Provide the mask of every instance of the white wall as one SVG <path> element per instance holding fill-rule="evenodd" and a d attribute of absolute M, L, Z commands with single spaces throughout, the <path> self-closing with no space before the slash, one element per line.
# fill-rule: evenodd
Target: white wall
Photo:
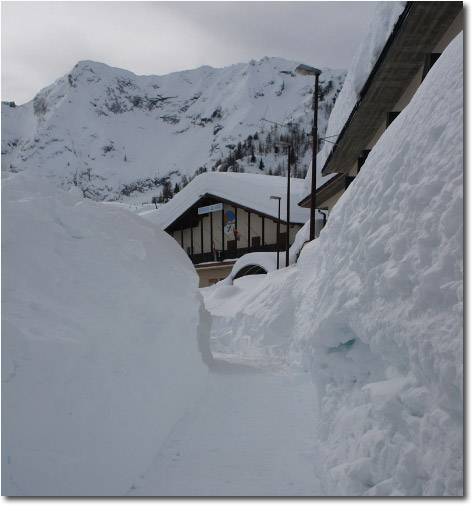
<path fill-rule="evenodd" d="M 232 205 L 224 204 L 223 211 L 216 211 L 211 214 L 203 216 L 203 235 L 204 243 L 202 252 L 201 247 L 201 233 L 200 224 L 193 228 L 193 238 L 194 254 L 211 252 L 211 228 L 210 219 L 213 219 L 213 239 L 216 249 L 223 249 L 222 244 L 222 216 L 226 211 L 231 210 L 237 214 L 237 231 L 241 234 L 241 238 L 237 245 L 238 249 L 248 247 L 248 213 L 244 209 L 238 208 L 236 213 L 235 209 Z M 275 244 L 277 226 L 276 221 L 269 218 L 264 218 L 264 244 Z M 250 234 L 251 242 L 253 237 L 261 237 L 261 246 L 262 244 L 262 217 L 257 214 L 251 212 L 250 219 Z M 191 246 L 191 231 L 189 227 L 183 230 L 183 245 L 181 238 L 181 230 L 173 231 L 173 237 L 184 249 L 187 253 L 187 248 Z M 290 243 L 293 243 L 296 234 L 302 225 L 297 224 L 291 226 L 289 235 Z M 232 239 L 224 235 L 224 249 L 227 250 L 227 241 Z M 286 226 L 283 222 L 280 229 L 280 233 L 286 233 Z M 277 205 L 276 201 L 273 205 Z"/>

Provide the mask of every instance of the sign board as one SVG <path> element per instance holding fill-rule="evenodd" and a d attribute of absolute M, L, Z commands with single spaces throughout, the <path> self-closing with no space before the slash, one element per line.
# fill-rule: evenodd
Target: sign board
<path fill-rule="evenodd" d="M 215 204 L 204 207 L 198 208 L 198 214 L 204 214 L 212 212 L 219 211 L 223 210 L 223 204 L 221 203 L 217 203 L 219 204 Z"/>
<path fill-rule="evenodd" d="M 233 211 L 229 210 L 225 212 L 224 217 L 224 232 L 226 236 L 232 239 L 234 238 L 235 219 L 235 215 Z"/>

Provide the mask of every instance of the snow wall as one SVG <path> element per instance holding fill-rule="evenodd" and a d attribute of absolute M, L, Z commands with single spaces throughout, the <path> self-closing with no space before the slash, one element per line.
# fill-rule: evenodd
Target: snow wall
<path fill-rule="evenodd" d="M 463 284 L 463 110 L 462 33 L 446 50 L 428 75 L 410 104 L 395 120 L 372 151 L 361 172 L 335 207 L 319 240 L 303 248 L 298 262 L 297 305 L 292 350 L 293 367 L 308 365 L 319 393 L 329 492 L 339 494 L 361 494 L 456 495 L 462 492 Z"/>
<path fill-rule="evenodd" d="M 203 361 L 209 362 L 208 318 L 198 291 L 198 277 L 183 250 L 166 233 L 139 217 L 116 207 L 95 203 L 72 192 L 62 192 L 45 180 L 19 173 L 3 179 L 2 198 L 2 495 L 124 495 L 138 476 L 147 469 L 175 423 L 202 393 L 208 368 Z"/>
<path fill-rule="evenodd" d="M 209 310 L 216 314 L 218 350 L 245 353 L 268 355 L 288 349 L 293 376 L 309 371 L 318 391 L 320 452 L 324 465 L 324 481 L 327 495 L 460 495 L 463 491 L 463 184 L 463 108 L 462 33 L 452 42 L 429 73 L 412 101 L 389 127 L 370 154 L 360 173 L 334 208 L 319 238 L 302 249 L 297 265 L 253 280 L 203 291 Z M 222 328 L 226 316 L 226 331 L 234 333 L 234 344 Z"/>

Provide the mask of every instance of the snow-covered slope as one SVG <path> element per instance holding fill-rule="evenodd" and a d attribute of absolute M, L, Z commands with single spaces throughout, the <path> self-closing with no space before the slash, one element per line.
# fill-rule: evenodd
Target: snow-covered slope
<path fill-rule="evenodd" d="M 197 289 L 198 278 L 187 256 L 171 237 L 154 225 L 125 210 L 84 199 L 77 189 L 71 189 L 72 195 L 59 190 L 50 182 L 28 174 L 9 174 L 2 184 L 2 495 L 123 495 L 131 485 L 148 467 L 173 426 L 202 393 L 208 370 L 203 361 L 209 362 L 208 320 Z"/>
<path fill-rule="evenodd" d="M 279 58 L 267 58 L 219 69 L 207 67 L 160 76 L 137 76 L 127 71 L 88 61 L 79 62 L 71 72 L 40 92 L 31 102 L 14 108 L 2 102 L 2 170 L 12 172 L 27 170 L 51 177 L 63 189 L 76 184 L 87 197 L 98 200 L 134 199 L 139 203 L 161 193 L 163 182 L 179 183 L 182 176 L 193 176 L 197 170 L 209 170 L 229 157 L 237 158 L 237 169 L 258 173 L 261 158 L 267 172 L 282 165 L 286 156 L 274 152 L 273 139 L 285 131 L 274 132 L 274 124 L 260 121 L 263 117 L 279 123 L 291 120 L 297 125 L 301 141 L 307 141 L 304 132 L 310 131 L 313 78 L 294 74 L 296 63 Z M 321 80 L 322 99 L 319 118 L 321 133 L 326 129 L 327 120 L 346 73 L 324 68 Z M 308 166 L 311 153 L 309 149 L 301 151 L 298 165 L 301 171 Z"/>
<path fill-rule="evenodd" d="M 374 147 L 360 173 L 334 208 L 319 238 L 304 248 L 296 265 L 254 281 L 252 286 L 217 286 L 203 290 L 209 308 L 219 317 L 216 337 L 220 336 L 220 351 L 233 344 L 235 350 L 263 354 L 284 349 L 273 346 L 282 341 L 290 347 L 289 358 L 293 374 L 310 372 L 318 391 L 320 451 L 324 464 L 323 482 L 329 495 L 461 495 L 463 491 L 463 112 L 462 33 L 443 53 L 411 101 Z M 283 308 L 294 329 L 287 335 L 286 326 L 276 327 Z M 225 336 L 224 325 L 241 336 L 234 344 Z M 273 337 L 260 339 L 267 327 L 276 331 Z"/>

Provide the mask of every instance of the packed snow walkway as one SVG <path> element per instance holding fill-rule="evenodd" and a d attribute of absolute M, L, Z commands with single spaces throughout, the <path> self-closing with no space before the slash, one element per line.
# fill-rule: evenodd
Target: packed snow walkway
<path fill-rule="evenodd" d="M 128 491 L 129 496 L 310 496 L 323 494 L 316 466 L 318 459 L 314 445 L 315 415 L 312 386 L 308 383 L 295 383 L 287 376 L 285 363 L 278 361 L 243 361 L 228 357 L 218 357 L 212 367 L 205 394 L 176 426 L 149 469 Z"/>

